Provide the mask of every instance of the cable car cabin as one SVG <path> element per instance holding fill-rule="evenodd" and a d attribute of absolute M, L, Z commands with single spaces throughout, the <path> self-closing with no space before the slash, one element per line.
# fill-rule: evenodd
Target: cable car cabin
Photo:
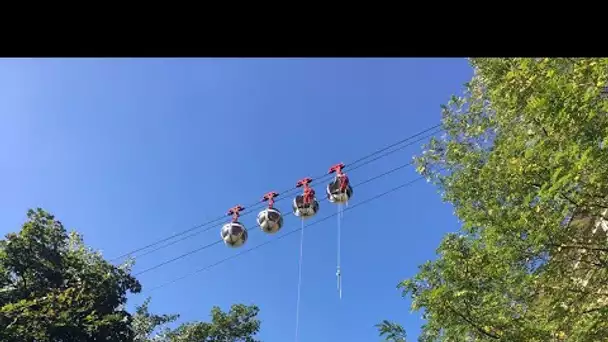
<path fill-rule="evenodd" d="M 244 245 L 248 238 L 248 233 L 244 226 L 240 223 L 235 221 L 236 222 L 231 222 L 224 225 L 221 230 L 221 236 L 223 240 L 226 245 L 235 248 Z"/>
<path fill-rule="evenodd" d="M 292 207 L 294 215 L 303 218 L 308 218 L 314 216 L 319 210 L 319 204 L 315 197 L 308 203 L 304 203 L 304 195 L 298 195 L 293 199 Z"/>
<path fill-rule="evenodd" d="M 283 218 L 279 210 L 272 208 L 266 208 L 258 214 L 257 218 L 257 222 L 263 231 L 270 234 L 273 234 L 277 232 L 282 228 L 283 224 Z"/>
<path fill-rule="evenodd" d="M 346 203 L 352 197 L 353 191 L 352 187 L 348 184 L 344 190 L 340 190 L 340 179 L 336 178 L 335 180 L 327 185 L 326 190 L 327 199 L 332 203 Z"/>

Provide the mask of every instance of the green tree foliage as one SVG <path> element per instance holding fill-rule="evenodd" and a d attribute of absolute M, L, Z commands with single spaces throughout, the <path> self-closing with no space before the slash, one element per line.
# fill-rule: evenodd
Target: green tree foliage
<path fill-rule="evenodd" d="M 84 341 L 141 342 L 209 342 L 214 341 L 221 342 L 256 342 L 253 338 L 260 328 L 260 323 L 256 318 L 259 309 L 254 306 L 234 305 L 227 314 L 213 307 L 211 323 L 192 322 L 183 324 L 174 330 L 165 328 L 155 337 L 154 331 L 176 320 L 179 315 L 155 315 L 148 312 L 149 299 L 131 315 L 125 309 L 128 294 L 141 292 L 141 285 L 130 273 L 131 261 L 117 267 L 104 260 L 100 253 L 93 251 L 85 246 L 81 236 L 75 233 L 68 233 L 61 223 L 44 210 L 28 210 L 27 219 L 20 232 L 7 235 L 5 240 L 0 241 L 0 342 L 80 342 Z"/>
<path fill-rule="evenodd" d="M 169 331 L 165 326 L 170 323 L 175 322 L 180 316 L 176 314 L 170 315 L 159 315 L 150 313 L 149 308 L 150 298 L 147 298 L 142 305 L 138 306 L 134 315 L 133 316 L 132 326 L 134 333 L 134 342 L 163 342 L 164 334 Z M 156 330 L 161 330 L 161 333 L 155 334 Z"/>
<path fill-rule="evenodd" d="M 418 171 L 439 187 L 445 201 L 451 203 L 463 227 L 460 232 L 446 235 L 438 249 L 438 259 L 421 265 L 419 273 L 398 286 L 413 298 L 412 309 L 424 311 L 425 322 L 420 341 L 608 341 L 608 335 L 608 99 L 606 95 L 608 80 L 608 59 L 559 59 L 535 58 L 531 59 L 472 59 L 475 74 L 462 97 L 454 97 L 442 109 L 443 137 L 431 141 L 417 160 Z"/>
<path fill-rule="evenodd" d="M 135 293 L 140 291 L 141 287 L 137 280 L 129 275 L 129 270 L 125 267 L 116 267 L 105 261 L 100 254 L 91 251 L 85 247 L 80 236 L 74 233 L 68 234 L 62 224 L 47 212 L 40 210 L 30 210 L 27 215 L 28 219 L 19 233 L 8 235 L 0 244 L 0 341 L 127 341 L 133 339 L 130 326 L 131 316 L 124 309 L 127 291 Z"/>
<path fill-rule="evenodd" d="M 376 325 L 379 331 L 380 336 L 385 338 L 385 342 L 406 342 L 406 332 L 404 328 L 400 325 L 396 323 L 388 321 L 389 320 L 385 320 L 381 323 Z"/>
<path fill-rule="evenodd" d="M 211 311 L 211 322 L 190 322 L 179 325 L 176 329 L 165 328 L 166 324 L 176 321 L 180 315 L 158 315 L 150 314 L 148 309 L 149 303 L 149 298 L 138 308 L 133 318 L 136 342 L 258 342 L 253 338 L 260 330 L 260 321 L 256 318 L 259 310 L 256 306 L 248 306 L 240 304 L 233 305 L 227 313 L 215 306 Z"/>

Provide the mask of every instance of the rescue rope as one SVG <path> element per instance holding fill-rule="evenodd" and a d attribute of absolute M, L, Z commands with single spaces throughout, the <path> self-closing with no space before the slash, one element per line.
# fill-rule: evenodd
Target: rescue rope
<path fill-rule="evenodd" d="M 342 290 L 341 267 L 341 221 L 343 213 L 342 206 L 341 204 L 338 204 L 337 209 L 338 213 L 337 214 L 337 274 L 336 272 L 337 280 L 337 289 L 339 293 L 339 298 L 342 299 Z"/>
<path fill-rule="evenodd" d="M 299 267 L 298 284 L 297 291 L 296 314 L 296 321 L 295 342 L 299 341 L 298 340 L 299 330 L 299 318 L 300 308 L 301 294 L 302 274 L 303 252 L 304 227 L 304 218 L 301 221 L 301 233 L 300 246 L 299 263 Z"/>

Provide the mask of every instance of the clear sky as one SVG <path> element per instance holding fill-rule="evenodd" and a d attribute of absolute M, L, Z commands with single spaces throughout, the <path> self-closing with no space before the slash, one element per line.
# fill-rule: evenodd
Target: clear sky
<path fill-rule="evenodd" d="M 54 59 L 0 60 L 0 234 L 19 230 L 28 208 L 41 207 L 55 214 L 67 227 L 83 233 L 86 242 L 109 259 L 221 215 L 236 204 L 252 204 L 268 191 L 290 189 L 301 177 L 322 175 L 332 164 L 353 160 L 440 122 L 440 107 L 473 76 L 466 59 Z M 331 219 L 305 230 L 303 278 L 300 319 L 300 341 L 378 341 L 375 325 L 383 319 L 399 321 L 414 341 L 423 322 L 419 313 L 410 313 L 410 300 L 402 298 L 395 285 L 416 272 L 418 265 L 432 258 L 443 234 L 459 229 L 457 220 L 431 184 L 422 182 L 345 213 L 342 226 L 343 299 L 339 300 L 336 290 L 336 218 Z M 130 308 L 152 295 L 151 310 L 160 313 L 181 313 L 181 320 L 207 320 L 213 304 L 226 309 L 233 303 L 258 304 L 262 323 L 260 339 L 267 342 L 282 342 L 294 340 L 299 243 L 298 233 L 151 293 L 147 290 L 275 237 L 253 229 L 246 246 L 236 251 L 220 244 L 140 276 L 144 292 L 129 299 Z M 218 239 L 221 224 L 209 231 L 137 260 L 136 272 Z M 406 163 L 421 150 L 419 143 L 348 174 L 354 184 Z M 411 167 L 355 189 L 351 205 L 418 176 Z M 336 212 L 335 206 L 322 201 L 320 213 L 311 222 Z M 280 234 L 299 227 L 300 221 L 288 215 Z M 244 216 L 241 222 L 255 229 L 255 215 Z M 291 211 L 289 200 L 276 203 L 283 212 Z M 314 184 L 320 198 L 326 184 Z"/>

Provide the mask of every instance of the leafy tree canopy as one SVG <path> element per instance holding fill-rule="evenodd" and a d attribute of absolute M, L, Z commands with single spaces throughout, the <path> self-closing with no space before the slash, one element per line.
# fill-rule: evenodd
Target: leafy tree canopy
<path fill-rule="evenodd" d="M 155 330 L 178 319 L 178 315 L 155 315 L 148 312 L 149 299 L 132 315 L 125 310 L 128 293 L 140 293 L 141 285 L 130 273 L 131 261 L 117 267 L 104 260 L 101 254 L 86 247 L 81 236 L 74 232 L 69 234 L 62 224 L 47 212 L 38 209 L 28 211 L 26 222 L 18 233 L 8 234 L 5 240 L 0 240 L 0 341 L 13 342 L 38 342 L 125 341 L 210 342 L 231 341 L 254 342 L 253 336 L 259 331 L 260 323 L 256 316 L 259 309 L 254 306 L 234 305 L 227 314 L 213 307 L 211 323 L 195 322 L 185 323 L 174 330 L 165 328 L 161 333 L 154 335 Z"/>
<path fill-rule="evenodd" d="M 138 293 L 141 289 L 141 284 L 129 274 L 127 267 L 115 267 L 104 260 L 99 253 L 95 253 L 84 246 L 82 239 L 77 233 L 68 234 L 62 224 L 47 212 L 39 209 L 28 211 L 28 219 L 19 233 L 8 234 L 5 240 L 0 241 L 0 328 L 0 341 L 128 341 L 132 335 L 130 327 L 130 314 L 124 310 L 127 291 Z"/>
<path fill-rule="evenodd" d="M 136 333 L 135 342 L 259 342 L 253 337 L 259 332 L 260 322 L 256 317 L 260 310 L 255 306 L 248 306 L 240 304 L 233 305 L 227 313 L 223 312 L 218 306 L 211 309 L 211 322 L 190 322 L 179 325 L 176 329 L 165 328 L 166 324 L 176 321 L 180 315 L 155 315 L 149 313 L 149 298 L 137 309 L 134 318 L 134 329 Z"/>
<path fill-rule="evenodd" d="M 475 74 L 462 97 L 453 97 L 442 109 L 443 137 L 431 141 L 417 160 L 418 171 L 439 187 L 445 201 L 451 203 L 463 227 L 460 232 L 447 235 L 438 248 L 438 259 L 421 265 L 419 273 L 398 286 L 413 298 L 412 309 L 424 311 L 425 322 L 420 341 L 608 341 L 608 166 L 608 100 L 606 92 L 608 81 L 608 59 L 493 59 L 472 59 Z"/>

